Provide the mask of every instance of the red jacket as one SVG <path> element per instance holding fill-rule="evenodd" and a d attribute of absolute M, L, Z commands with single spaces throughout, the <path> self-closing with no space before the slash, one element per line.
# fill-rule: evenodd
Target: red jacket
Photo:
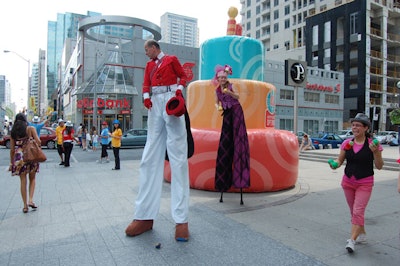
<path fill-rule="evenodd" d="M 187 81 L 187 77 L 184 70 L 177 57 L 172 55 L 165 55 L 161 59 L 161 63 L 158 68 L 154 60 L 150 60 L 146 65 L 144 77 L 143 88 L 143 93 L 151 93 L 151 86 L 166 86 L 176 84 L 186 86 Z"/>

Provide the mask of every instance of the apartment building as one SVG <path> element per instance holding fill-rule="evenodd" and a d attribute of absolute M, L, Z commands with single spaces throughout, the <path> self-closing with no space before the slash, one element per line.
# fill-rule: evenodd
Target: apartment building
<path fill-rule="evenodd" d="M 266 59 L 279 60 L 290 58 L 307 61 L 308 66 L 312 66 L 325 70 L 344 72 L 344 100 L 343 123 L 344 127 L 348 126 L 347 121 L 358 112 L 363 112 L 370 116 L 373 121 L 374 130 L 383 130 L 393 128 L 388 117 L 391 110 L 399 107 L 399 92 L 395 85 L 400 78 L 399 66 L 400 46 L 399 40 L 400 36 L 399 28 L 400 6 L 400 0 L 241 0 L 241 10 L 243 31 L 244 35 L 258 39 L 263 42 L 266 52 Z"/>
<path fill-rule="evenodd" d="M 367 114 L 373 121 L 373 130 L 382 130 L 397 129 L 397 126 L 392 125 L 389 118 L 389 113 L 394 109 L 399 108 L 399 91 L 396 87 L 396 83 L 400 80 L 400 27 L 400 1 L 378 0 L 355 0 L 319 13 L 307 18 L 306 33 L 306 62 L 311 66 L 343 72 L 345 77 L 344 86 L 344 122 L 360 112 Z"/>
<path fill-rule="evenodd" d="M 163 42 L 178 45 L 192 47 L 199 47 L 199 32 L 197 18 L 188 17 L 167 12 L 161 16 L 160 22 L 161 28 L 161 33 L 162 39 L 159 41 Z"/>

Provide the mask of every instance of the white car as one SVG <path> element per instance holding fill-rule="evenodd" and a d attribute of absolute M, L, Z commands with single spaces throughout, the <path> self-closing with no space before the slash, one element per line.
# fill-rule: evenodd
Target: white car
<path fill-rule="evenodd" d="M 344 139 L 353 138 L 353 134 L 351 129 L 346 129 L 348 130 L 342 130 L 337 133 L 337 136 L 338 134 L 340 138 Z"/>
<path fill-rule="evenodd" d="M 389 138 L 390 140 L 393 135 L 393 137 L 397 136 L 397 132 L 393 131 L 382 131 L 378 132 L 375 136 L 377 140 L 378 139 L 381 144 L 386 144 L 388 140 Z"/>

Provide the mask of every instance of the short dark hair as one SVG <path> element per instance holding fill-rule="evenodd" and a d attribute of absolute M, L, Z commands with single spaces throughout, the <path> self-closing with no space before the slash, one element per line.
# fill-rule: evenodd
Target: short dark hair
<path fill-rule="evenodd" d="M 159 44 L 156 40 L 152 39 L 150 39 L 146 41 L 145 44 L 147 47 L 155 46 L 157 49 L 160 49 L 160 45 Z"/>

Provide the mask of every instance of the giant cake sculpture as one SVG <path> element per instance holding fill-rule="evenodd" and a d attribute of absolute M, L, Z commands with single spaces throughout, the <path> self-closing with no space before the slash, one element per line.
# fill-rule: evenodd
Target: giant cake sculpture
<path fill-rule="evenodd" d="M 264 82 L 264 56 L 262 43 L 255 39 L 242 36 L 240 25 L 236 25 L 237 8 L 231 7 L 228 12 L 229 18 L 227 36 L 210 39 L 204 42 L 200 48 L 200 80 L 191 83 L 187 90 L 187 109 L 190 116 L 192 133 L 195 145 L 195 151 L 189 162 L 190 187 L 195 189 L 215 191 L 214 180 L 216 160 L 222 121 L 221 112 L 215 108 L 215 86 L 211 81 L 214 75 L 214 66 L 227 64 L 233 67 L 233 73 L 229 79 L 234 85 L 240 96 L 240 102 L 244 111 L 250 149 L 250 187 L 243 190 L 243 192 L 263 192 L 283 190 L 294 186 L 298 176 L 298 141 L 296 136 L 289 131 L 275 129 L 275 99 L 276 89 L 274 85 Z M 170 164 L 166 161 L 164 174 L 167 181 L 171 180 Z M 228 192 L 238 192 L 238 189 L 233 188 Z"/>

